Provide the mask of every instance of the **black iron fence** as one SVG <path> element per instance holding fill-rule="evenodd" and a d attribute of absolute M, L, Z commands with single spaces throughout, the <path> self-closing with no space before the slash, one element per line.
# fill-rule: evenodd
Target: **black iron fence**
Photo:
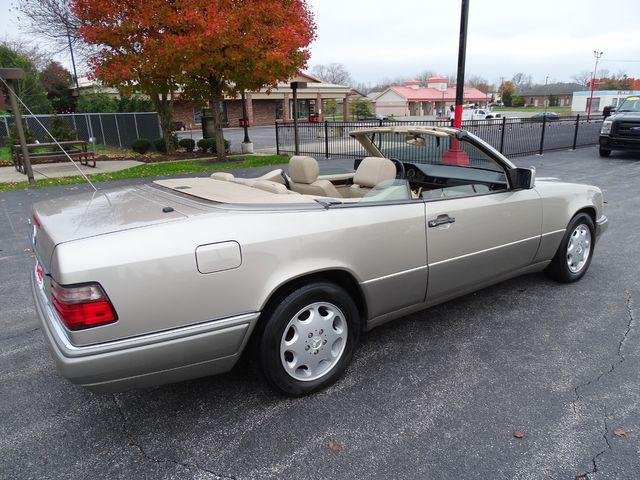
<path fill-rule="evenodd" d="M 77 140 L 84 140 L 88 141 L 94 137 L 96 144 L 128 148 L 135 139 L 142 138 L 153 140 L 162 136 L 157 113 L 153 112 L 137 112 L 135 113 L 88 113 L 60 114 L 56 116 L 73 132 Z M 44 143 L 52 141 L 43 126 L 49 131 L 51 127 L 51 121 L 54 115 L 23 115 L 24 119 L 32 139 Z M 14 118 L 10 116 L 0 116 L 0 146 L 5 145 L 12 129 L 14 124 Z"/>
<path fill-rule="evenodd" d="M 603 116 L 592 117 L 588 120 L 583 116 L 561 116 L 556 120 L 528 118 L 500 118 L 496 119 L 463 121 L 463 128 L 479 137 L 507 156 L 511 157 L 534 154 L 552 150 L 569 149 L 597 144 Z M 378 121 L 339 122 L 299 122 L 298 127 L 298 150 L 300 154 L 326 158 L 335 157 L 359 157 L 366 156 L 366 151 L 349 133 L 354 130 L 369 127 L 401 125 L 430 126 L 451 126 L 450 120 L 420 121 Z M 276 123 L 276 140 L 278 154 L 295 154 L 294 123 Z"/>

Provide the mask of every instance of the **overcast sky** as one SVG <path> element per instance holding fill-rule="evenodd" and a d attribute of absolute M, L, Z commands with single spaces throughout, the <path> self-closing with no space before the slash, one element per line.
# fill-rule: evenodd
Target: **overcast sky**
<path fill-rule="evenodd" d="M 604 50 L 602 66 L 614 73 L 622 69 L 631 76 L 640 77 L 640 0 L 471 0 L 467 56 L 467 75 L 478 74 L 495 83 L 502 76 L 510 78 L 517 72 L 530 73 L 535 81 L 543 83 L 546 75 L 553 81 L 568 81 L 573 74 L 593 68 L 593 49 Z M 334 62 L 344 63 L 356 82 L 373 83 L 382 79 L 414 75 L 425 70 L 432 70 L 442 74 L 456 72 L 460 8 L 460 0 L 309 0 L 317 22 L 317 39 L 311 46 L 312 57 L 309 65 Z M 18 38 L 22 36 L 14 14 L 0 15 L 0 38 Z M 0 0 L 0 11 L 6 12 L 12 0 Z M 59 59 L 68 64 L 67 55 Z"/>

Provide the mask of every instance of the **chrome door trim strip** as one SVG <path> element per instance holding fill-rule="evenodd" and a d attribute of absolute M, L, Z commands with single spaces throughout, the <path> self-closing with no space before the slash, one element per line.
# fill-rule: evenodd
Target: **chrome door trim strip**
<path fill-rule="evenodd" d="M 522 243 L 533 240 L 540 239 L 541 235 L 538 235 L 508 243 L 492 247 L 478 251 L 465 254 L 455 257 L 450 258 L 429 264 L 428 266 L 431 267 L 457 260 L 476 255 L 496 250 L 502 248 Z"/>
<path fill-rule="evenodd" d="M 394 273 L 379 277 L 361 282 L 359 284 L 364 285 L 387 279 L 406 274 L 423 270 L 429 267 L 425 265 L 414 268 L 409 269 Z"/>

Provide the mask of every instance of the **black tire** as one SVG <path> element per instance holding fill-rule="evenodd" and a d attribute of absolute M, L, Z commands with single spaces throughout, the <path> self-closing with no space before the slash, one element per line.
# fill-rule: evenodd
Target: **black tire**
<path fill-rule="evenodd" d="M 289 396 L 299 396 L 312 393 L 327 387 L 337 381 L 351 361 L 359 340 L 360 332 L 360 316 L 355 302 L 343 288 L 331 282 L 316 281 L 295 289 L 266 308 L 261 318 L 254 349 L 254 358 L 264 378 L 271 387 Z M 315 380 L 303 381 L 296 379 L 286 371 L 281 359 L 280 346 L 288 324 L 299 311 L 310 305 L 319 302 L 330 303 L 340 309 L 345 318 L 347 326 L 347 337 L 342 354 L 327 372 Z"/>
<path fill-rule="evenodd" d="M 611 150 L 605 149 L 601 147 L 599 147 L 599 156 L 602 157 L 609 157 L 611 153 Z"/>
<path fill-rule="evenodd" d="M 595 240 L 595 229 L 593 220 L 587 213 L 578 213 L 570 222 L 568 226 L 563 239 L 554 257 L 544 272 L 551 278 L 557 281 L 565 283 L 569 283 L 577 281 L 584 276 L 588 269 L 594 254 Z M 573 272 L 569 267 L 567 260 L 567 249 L 571 236 L 579 225 L 584 225 L 588 228 L 591 235 L 590 248 L 588 257 L 582 268 L 577 272 Z"/>

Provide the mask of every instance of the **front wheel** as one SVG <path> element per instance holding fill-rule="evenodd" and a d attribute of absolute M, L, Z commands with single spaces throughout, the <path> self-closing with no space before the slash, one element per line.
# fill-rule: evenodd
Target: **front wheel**
<path fill-rule="evenodd" d="M 599 147 L 599 156 L 602 157 L 609 157 L 611 153 L 611 150 L 605 149 L 601 147 Z"/>
<path fill-rule="evenodd" d="M 331 385 L 339 378 L 350 362 L 359 340 L 360 322 L 358 310 L 353 300 L 347 292 L 339 286 L 329 282 L 315 282 L 294 290 L 289 294 L 272 309 L 267 309 L 262 331 L 258 340 L 256 356 L 260 367 L 265 378 L 271 386 L 290 396 L 298 396 L 311 393 Z"/>
<path fill-rule="evenodd" d="M 595 228 L 592 218 L 587 213 L 580 213 L 573 218 L 569 224 L 564 237 L 552 261 L 546 269 L 545 272 L 548 276 L 560 282 L 569 283 L 579 280 L 586 272 L 590 265 L 594 250 Z"/>

